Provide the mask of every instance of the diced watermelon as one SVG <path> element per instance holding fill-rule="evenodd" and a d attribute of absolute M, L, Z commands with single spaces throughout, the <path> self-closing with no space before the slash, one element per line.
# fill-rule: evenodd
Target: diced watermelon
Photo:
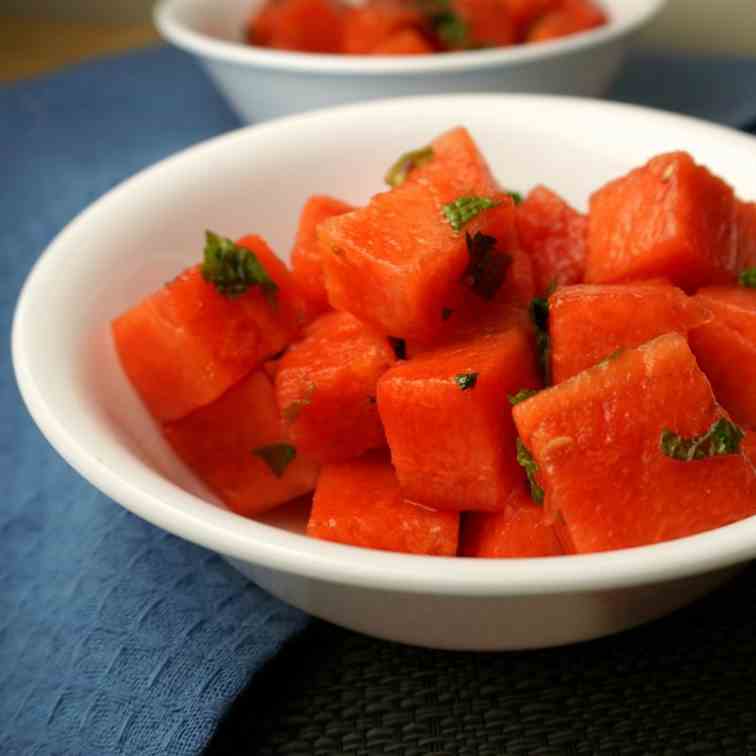
<path fill-rule="evenodd" d="M 451 4 L 454 11 L 465 25 L 467 34 L 461 39 L 441 39 L 449 49 L 462 49 L 481 46 L 504 47 L 514 44 L 517 39 L 517 30 L 511 17 L 503 10 L 501 0 L 452 0 Z"/>
<path fill-rule="evenodd" d="M 525 255 L 519 253 L 512 198 L 496 191 L 488 168 L 464 130 L 456 130 L 434 141 L 432 159 L 410 172 L 409 179 L 396 189 L 375 196 L 367 207 L 326 221 L 319 228 L 319 237 L 324 247 L 323 262 L 329 301 L 334 308 L 348 311 L 387 334 L 426 343 L 437 341 L 445 329 L 442 313 L 448 310 L 465 311 L 477 297 L 466 279 L 471 263 L 470 245 L 466 242 L 478 233 L 492 237 L 496 242 L 492 253 L 499 259 L 505 255 L 512 259 L 498 295 L 523 298 L 530 286 L 532 272 Z M 457 232 L 444 216 L 443 206 L 464 196 L 485 197 L 499 205 L 481 212 Z"/>
<path fill-rule="evenodd" d="M 252 287 L 243 295 L 231 299 L 222 295 L 203 278 L 200 266 L 192 267 L 113 321 L 112 329 L 115 345 L 125 372 L 153 416 L 162 421 L 176 419 L 215 400 L 231 386 L 273 354 L 287 346 L 300 330 L 301 304 L 287 269 L 259 236 L 247 236 L 238 243 L 251 250 L 278 287 L 275 304 L 271 304 L 259 287 Z"/>
<path fill-rule="evenodd" d="M 445 330 L 442 339 L 439 344 L 429 346 L 425 344 L 410 341 L 406 343 L 406 356 L 411 359 L 422 353 L 434 351 L 440 347 L 473 340 L 484 335 L 504 332 L 513 327 L 518 327 L 532 335 L 533 329 L 531 318 L 526 309 L 495 301 L 481 306 L 468 312 L 454 312 L 448 313 Z"/>
<path fill-rule="evenodd" d="M 383 447 L 386 443 L 376 404 L 376 386 L 379 376 L 397 361 L 394 352 L 386 338 L 348 313 L 332 312 L 321 316 L 308 326 L 302 340 L 294 344 L 279 362 L 276 377 L 276 394 L 279 407 L 294 443 L 305 454 L 321 462 L 338 462 L 358 457 L 369 449 Z"/>
<path fill-rule="evenodd" d="M 587 217 L 576 211 L 557 194 L 544 186 L 538 186 L 530 192 L 524 201 L 517 209 L 517 225 L 521 246 L 530 256 L 534 264 L 536 279 L 536 290 L 540 296 L 551 288 L 581 283 L 585 272 Z"/>
<path fill-rule="evenodd" d="M 163 425 L 164 436 L 179 456 L 232 511 L 245 516 L 255 516 L 314 489 L 319 467 L 297 451 L 292 461 L 276 471 L 255 451 L 289 443 L 277 410 L 273 385 L 263 371 L 254 371 L 214 402 L 179 420 Z"/>
<path fill-rule="evenodd" d="M 395 33 L 408 28 L 418 28 L 421 24 L 421 17 L 418 11 L 405 4 L 386 0 L 382 2 L 373 2 L 360 6 L 351 7 L 346 13 L 344 21 L 342 47 L 344 54 L 369 54 L 374 52 L 375 48 L 382 44 Z"/>
<path fill-rule="evenodd" d="M 751 460 L 752 464 L 756 465 L 756 431 L 747 431 L 743 443 L 743 448 L 747 457 Z"/>
<path fill-rule="evenodd" d="M 661 449 L 662 433 L 667 429 L 688 439 L 706 433 L 723 414 L 683 335 L 666 334 L 635 349 L 626 350 L 614 360 L 590 369 L 515 406 L 513 415 L 521 438 L 538 467 L 536 478 L 545 491 L 545 509 L 552 519 L 562 518 L 576 550 L 581 553 L 638 546 L 690 535 L 731 523 L 756 513 L 756 473 L 743 452 L 686 462 L 665 455 Z"/>
<path fill-rule="evenodd" d="M 747 203 L 737 200 L 736 205 L 737 262 L 737 271 L 756 267 L 756 202 Z"/>
<path fill-rule="evenodd" d="M 559 7 L 547 13 L 535 22 L 530 29 L 526 38 L 526 42 L 543 42 L 590 30 L 603 25 L 607 22 L 607 14 L 592 0 L 561 0 Z"/>
<path fill-rule="evenodd" d="M 556 556 L 564 553 L 554 528 L 545 518 L 543 507 L 534 504 L 523 484 L 513 489 L 507 500 L 506 508 L 497 513 L 468 513 L 463 516 L 459 550 L 461 556 L 491 558 L 518 558 Z"/>
<path fill-rule="evenodd" d="M 462 196 L 493 196 L 498 190 L 498 186 L 484 157 L 467 129 L 463 127 L 456 127 L 440 135 L 431 142 L 432 157 L 409 172 L 406 179 L 407 184 L 418 183 L 427 187 L 438 196 L 441 205 Z"/>
<path fill-rule="evenodd" d="M 421 32 L 413 28 L 406 28 L 395 31 L 385 38 L 382 42 L 375 46 L 371 52 L 374 55 L 407 55 L 428 54 L 434 52 L 434 48 Z"/>
<path fill-rule="evenodd" d="M 554 10 L 560 6 L 560 0 L 503 0 L 504 9 L 511 19 L 515 27 L 517 39 L 522 42 L 526 37 L 531 25 L 550 11 Z"/>
<path fill-rule="evenodd" d="M 733 279 L 736 263 L 736 242 L 734 230 L 735 201 L 732 188 L 702 166 L 696 165 L 689 153 L 678 152 L 656 156 L 644 166 L 608 184 L 593 194 L 590 203 L 586 282 L 607 283 L 662 277 L 688 291 L 713 283 L 729 282 Z"/>
<path fill-rule="evenodd" d="M 716 320 L 738 332 L 756 346 L 756 289 L 739 286 L 722 286 L 718 287 L 706 287 L 698 291 L 695 299 L 712 312 Z"/>
<path fill-rule="evenodd" d="M 659 282 L 648 284 L 602 285 L 579 285 L 558 289 L 549 299 L 549 329 L 551 340 L 552 375 L 555 383 L 559 383 L 596 364 L 621 349 L 637 347 L 657 336 L 673 331 L 684 334 L 712 319 L 706 305 L 697 298 L 689 298 L 681 289 Z"/>
<path fill-rule="evenodd" d="M 738 287 L 709 287 L 701 290 L 695 299 L 712 312 L 715 320 L 691 331 L 689 338 L 691 347 L 701 367 L 711 383 L 718 400 L 736 421 L 748 427 L 756 428 L 756 393 L 751 388 L 756 385 L 756 291 Z"/>
<path fill-rule="evenodd" d="M 710 382 L 718 400 L 737 422 L 747 427 L 756 428 L 756 394 L 751 387 L 756 386 L 756 346 L 737 332 L 718 321 L 714 321 L 692 331 L 689 335 L 690 345 L 700 366 Z"/>
<path fill-rule="evenodd" d="M 412 503 L 402 496 L 395 473 L 385 454 L 373 452 L 359 459 L 326 465 L 319 477 L 307 531 L 312 537 L 368 548 L 427 555 L 452 556 L 456 555 L 460 516 L 454 512 L 438 512 Z"/>
<path fill-rule="evenodd" d="M 403 493 L 410 500 L 438 509 L 496 511 L 506 506 L 505 496 L 523 476 L 515 460 L 515 434 L 507 394 L 540 386 L 529 330 L 515 325 L 505 331 L 481 336 L 471 341 L 443 347 L 424 353 L 396 366 L 382 376 L 378 385 L 378 405 Z"/>
<path fill-rule="evenodd" d="M 344 8 L 342 4 L 333 0 L 269 0 L 258 15 L 251 22 L 248 29 L 248 41 L 252 44 L 287 50 L 315 53 L 335 53 L 341 51 Z"/>
<path fill-rule="evenodd" d="M 277 0 L 266 0 L 262 7 L 250 18 L 246 31 L 246 39 L 249 44 L 260 46 L 269 46 L 271 42 L 276 24 L 277 10 L 280 4 Z"/>
<path fill-rule="evenodd" d="M 324 282 L 321 258 L 321 250 L 317 237 L 316 228 L 325 220 L 354 210 L 352 206 L 333 197 L 316 194 L 308 199 L 301 212 L 297 234 L 291 256 L 292 267 L 291 275 L 300 294 L 307 304 L 308 320 L 328 310 L 329 304 Z"/>

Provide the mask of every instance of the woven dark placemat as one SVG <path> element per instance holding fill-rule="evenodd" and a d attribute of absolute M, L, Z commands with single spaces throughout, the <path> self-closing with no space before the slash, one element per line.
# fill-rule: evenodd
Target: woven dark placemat
<path fill-rule="evenodd" d="M 693 605 L 670 616 L 622 634 L 569 647 L 539 651 L 492 654 L 453 653 L 410 648 L 365 637 L 318 622 L 271 663 L 248 691 L 235 701 L 205 755 L 316 756 L 389 754 L 393 756 L 571 756 L 575 754 L 673 756 L 684 754 L 756 756 L 756 562 L 731 583 Z M 756 121 L 743 126 L 743 130 L 756 133 Z"/>
<path fill-rule="evenodd" d="M 238 700 L 206 753 L 305 756 L 389 754 L 400 756 L 439 754 L 467 756 L 604 754 L 756 754 L 756 567 L 751 567 L 733 582 L 700 602 L 665 619 L 616 636 L 559 649 L 499 654 L 452 653 L 417 649 L 375 640 L 319 622 L 268 667 L 253 689 Z"/>

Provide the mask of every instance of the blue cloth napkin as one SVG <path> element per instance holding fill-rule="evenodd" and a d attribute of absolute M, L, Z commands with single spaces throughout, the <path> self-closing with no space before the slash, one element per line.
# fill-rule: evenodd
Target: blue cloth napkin
<path fill-rule="evenodd" d="M 75 214 L 116 183 L 166 155 L 240 124 L 193 61 L 175 50 L 160 48 L 91 63 L 47 77 L 0 89 L 0 348 L 0 480 L 5 494 L 0 505 L 0 753 L 70 756 L 150 755 L 185 756 L 201 753 L 237 695 L 288 640 L 305 629 L 308 619 L 249 584 L 213 554 L 168 535 L 130 515 L 84 482 L 48 447 L 21 405 L 9 364 L 9 329 L 13 306 L 24 277 L 42 249 Z M 614 90 L 614 97 L 689 112 L 740 127 L 756 121 L 756 62 L 634 58 Z"/>
<path fill-rule="evenodd" d="M 631 57 L 609 94 L 610 98 L 703 118 L 737 128 L 756 126 L 756 59 L 729 57 L 708 58 L 661 54 L 638 54 Z"/>
<path fill-rule="evenodd" d="M 25 273 L 53 236 L 80 210 L 124 178 L 172 152 L 239 125 L 191 60 L 168 49 L 151 51 L 93 63 L 50 77 L 0 90 L 0 347 L 0 478 L 3 494 L 0 510 L 0 754 L 96 756 L 119 754 L 175 756 L 201 753 L 231 701 L 284 642 L 305 627 L 307 619 L 246 581 L 217 556 L 166 534 L 126 512 L 78 477 L 47 445 L 21 405 L 9 364 L 9 331 L 12 309 Z"/>

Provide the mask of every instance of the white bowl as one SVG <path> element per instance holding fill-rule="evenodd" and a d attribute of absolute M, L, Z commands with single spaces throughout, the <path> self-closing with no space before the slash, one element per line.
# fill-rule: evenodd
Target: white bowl
<path fill-rule="evenodd" d="M 197 57 L 243 121 L 251 122 L 322 107 L 386 97 L 457 92 L 523 92 L 589 96 L 603 95 L 618 71 L 634 35 L 656 15 L 666 0 L 602 0 L 611 19 L 605 27 L 552 42 L 463 53 L 392 57 L 354 56 L 298 53 L 258 48 L 243 44 L 243 29 L 252 9 L 260 5 L 263 0 L 163 0 L 155 7 L 154 20 L 163 37 Z"/>
<path fill-rule="evenodd" d="M 685 148 L 731 182 L 744 197 L 756 197 L 756 144 L 752 137 L 687 118 L 629 106 L 568 98 L 480 95 L 391 100 L 301 115 L 231 133 L 185 151 L 132 178 L 96 202 L 57 237 L 33 269 L 20 297 L 13 327 L 13 357 L 19 386 L 33 417 L 54 447 L 90 482 L 131 511 L 166 530 L 225 555 L 248 577 L 280 598 L 319 617 L 372 635 L 432 647 L 463 649 L 508 649 L 557 645 L 608 634 L 658 617 L 706 593 L 756 554 L 756 518 L 693 537 L 649 547 L 591 555 L 522 560 L 481 560 L 424 557 L 365 550 L 311 539 L 301 535 L 304 513 L 294 510 L 274 512 L 263 523 L 238 517 L 221 507 L 172 455 L 128 384 L 114 355 L 108 321 L 198 258 L 206 227 L 234 237 L 252 231 L 262 234 L 285 256 L 291 244 L 300 207 L 310 193 L 330 193 L 360 204 L 381 187 L 381 176 L 397 155 L 460 122 L 468 126 L 504 184 L 523 191 L 542 181 L 583 207 L 591 189 L 662 151 Z"/>

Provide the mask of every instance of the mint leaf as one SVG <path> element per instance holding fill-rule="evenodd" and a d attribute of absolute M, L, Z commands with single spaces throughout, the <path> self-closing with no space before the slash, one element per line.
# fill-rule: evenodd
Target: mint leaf
<path fill-rule="evenodd" d="M 288 465 L 296 459 L 296 450 L 294 446 L 286 443 L 278 443 L 260 447 L 251 451 L 254 455 L 262 459 L 268 466 L 277 478 L 282 478 Z"/>
<path fill-rule="evenodd" d="M 454 380 L 458 387 L 463 391 L 470 390 L 474 388 L 477 382 L 478 376 L 478 372 L 469 372 L 467 373 L 458 374 L 454 376 Z"/>
<path fill-rule="evenodd" d="M 431 17 L 431 23 L 439 39 L 449 48 L 467 48 L 470 44 L 469 29 L 467 23 L 458 15 L 450 10 L 448 10 Z"/>
<path fill-rule="evenodd" d="M 206 231 L 206 241 L 201 271 L 204 279 L 215 286 L 219 293 L 229 298 L 234 298 L 247 292 L 250 287 L 259 286 L 270 304 L 275 304 L 278 287 L 253 252 L 236 244 L 229 239 L 220 236 L 210 231 Z"/>
<path fill-rule="evenodd" d="M 531 319 L 535 327 L 535 333 L 537 356 L 538 362 L 545 385 L 547 386 L 551 384 L 551 349 L 549 331 L 549 308 L 548 299 L 544 298 L 534 298 L 529 305 L 529 311 Z"/>
<path fill-rule="evenodd" d="M 485 210 L 495 207 L 500 203 L 487 197 L 469 196 L 462 196 L 451 202 L 442 206 L 442 212 L 455 232 L 459 231 L 471 220 Z"/>
<path fill-rule="evenodd" d="M 756 288 L 756 268 L 750 268 L 742 271 L 738 277 L 738 281 L 741 286 L 748 288 Z"/>
<path fill-rule="evenodd" d="M 514 191 L 507 191 L 506 193 L 511 197 L 515 205 L 520 205 L 523 201 L 523 197 L 521 193 Z"/>
<path fill-rule="evenodd" d="M 618 348 L 597 363 L 597 367 L 609 364 L 618 358 L 622 354 L 624 350 L 622 348 Z"/>
<path fill-rule="evenodd" d="M 530 452 L 518 436 L 516 443 L 516 460 L 524 469 L 530 486 L 531 496 L 534 501 L 539 504 L 543 504 L 544 498 L 544 491 L 538 483 L 535 477 L 539 469 Z"/>
<path fill-rule="evenodd" d="M 388 171 L 384 178 L 385 182 L 393 188 L 400 186 L 406 179 L 411 171 L 432 159 L 433 155 L 433 150 L 431 146 L 428 146 L 407 152 L 401 155 Z"/>
<path fill-rule="evenodd" d="M 530 398 L 539 392 L 539 390 L 533 389 L 522 389 L 513 395 L 508 395 L 508 400 L 513 407 L 520 403 Z"/>
<path fill-rule="evenodd" d="M 406 360 L 406 342 L 404 339 L 392 337 L 389 337 L 388 340 L 398 360 Z"/>
<path fill-rule="evenodd" d="M 463 274 L 463 282 L 470 286 L 475 294 L 488 301 L 493 299 L 503 283 L 512 260 L 509 255 L 498 251 L 496 247 L 496 238 L 477 232 L 474 236 L 466 235 L 466 242 L 469 258 L 469 263 Z"/>
<path fill-rule="evenodd" d="M 740 453 L 741 443 L 745 436 L 744 430 L 726 418 L 721 418 L 712 424 L 707 432 L 699 436 L 686 438 L 668 429 L 663 430 L 660 439 L 660 446 L 663 453 L 670 458 L 685 462 L 707 459 L 712 457 L 736 454 Z"/>
<path fill-rule="evenodd" d="M 468 25 L 456 12 L 450 0 L 416 0 L 417 7 L 426 17 L 428 23 L 435 34 L 446 47 L 456 49 L 463 49 L 472 47 Z"/>

